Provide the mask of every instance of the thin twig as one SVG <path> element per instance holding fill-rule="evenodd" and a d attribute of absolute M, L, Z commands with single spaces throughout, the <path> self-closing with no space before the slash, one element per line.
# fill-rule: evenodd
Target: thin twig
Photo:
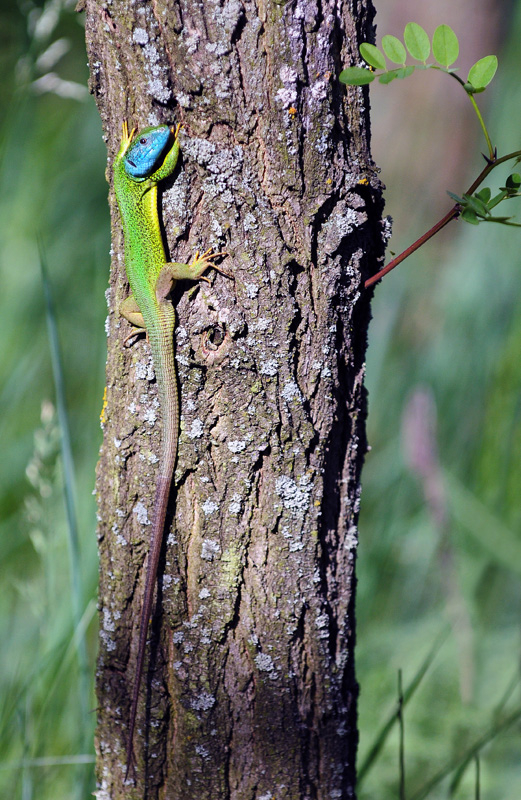
<path fill-rule="evenodd" d="M 457 218 L 460 214 L 461 208 L 459 204 L 455 204 L 445 216 L 405 250 L 391 261 L 383 268 L 364 283 L 365 288 L 369 288 L 411 255 L 443 228 L 452 220 Z M 490 159 L 486 158 L 487 164 L 465 193 L 468 195 L 472 195 L 493 169 L 502 163 L 516 158 L 521 159 L 521 150 L 518 150 L 499 158 Z"/>

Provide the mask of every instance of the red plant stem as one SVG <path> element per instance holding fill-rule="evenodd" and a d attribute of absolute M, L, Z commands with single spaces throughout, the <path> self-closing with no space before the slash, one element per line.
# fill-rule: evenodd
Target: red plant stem
<path fill-rule="evenodd" d="M 383 268 L 364 283 L 364 287 L 367 288 L 371 286 L 392 270 L 429 240 L 452 220 L 457 218 L 461 209 L 459 205 L 455 204 L 447 214 L 425 233 L 405 250 L 391 261 Z M 468 189 L 466 194 L 471 196 L 492 170 L 498 165 L 514 158 L 521 159 L 521 150 L 507 154 L 499 158 L 496 157 L 492 160 L 486 159 L 488 163 Z"/>
<path fill-rule="evenodd" d="M 364 283 L 365 288 L 368 288 L 379 280 L 424 244 L 444 227 L 453 219 L 457 218 L 460 212 L 460 207 L 457 203 L 444 217 L 399 255 L 391 261 L 383 268 Z"/>

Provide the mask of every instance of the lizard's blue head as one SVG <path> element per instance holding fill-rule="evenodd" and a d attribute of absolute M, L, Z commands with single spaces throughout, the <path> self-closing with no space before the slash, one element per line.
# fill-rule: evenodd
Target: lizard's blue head
<path fill-rule="evenodd" d="M 146 178 L 158 169 L 161 165 L 161 159 L 171 135 L 171 129 L 166 125 L 163 126 L 146 128 L 139 132 L 139 136 L 130 147 L 124 158 L 124 166 L 125 170 L 130 177 L 137 179 Z"/>

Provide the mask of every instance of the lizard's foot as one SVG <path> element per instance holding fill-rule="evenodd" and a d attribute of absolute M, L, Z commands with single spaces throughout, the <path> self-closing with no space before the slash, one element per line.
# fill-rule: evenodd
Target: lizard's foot
<path fill-rule="evenodd" d="M 123 347 L 127 347 L 127 343 L 135 337 L 142 335 L 140 334 L 145 334 L 146 341 L 149 343 L 149 339 L 147 329 L 139 327 L 134 327 L 124 340 L 123 343 Z"/>
<path fill-rule="evenodd" d="M 213 253 L 210 247 L 206 252 L 199 256 L 199 251 L 197 251 L 192 262 L 189 266 L 192 271 L 192 277 L 195 279 L 202 278 L 202 274 L 207 268 L 212 268 L 229 278 L 233 280 L 233 276 L 216 264 L 212 263 L 213 259 L 223 256 L 227 256 L 229 254 L 224 251 Z"/>
<path fill-rule="evenodd" d="M 172 281 L 183 280 L 203 280 L 210 282 L 203 274 L 207 269 L 212 268 L 229 278 L 234 277 L 219 266 L 213 263 L 213 259 L 227 255 L 227 252 L 221 252 L 213 253 L 211 248 L 201 255 L 197 251 L 191 264 L 185 264 L 177 262 L 169 262 L 165 264 L 158 278 L 156 286 L 156 293 L 159 298 L 164 298 L 170 290 Z"/>
<path fill-rule="evenodd" d="M 148 334 L 145 327 L 143 316 L 133 295 L 129 295 L 120 305 L 119 312 L 132 326 L 132 332 L 124 339 L 123 346 L 127 347 L 127 342 L 136 336 L 145 333 L 148 341 Z"/>
<path fill-rule="evenodd" d="M 127 120 L 123 120 L 122 125 L 122 137 L 120 147 L 120 154 L 123 153 L 124 154 L 128 149 L 131 143 L 137 128 L 133 127 L 129 134 L 128 124 Z"/>

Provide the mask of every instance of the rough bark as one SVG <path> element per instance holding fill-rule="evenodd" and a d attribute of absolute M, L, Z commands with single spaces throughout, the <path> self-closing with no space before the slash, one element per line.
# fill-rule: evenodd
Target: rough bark
<path fill-rule="evenodd" d="M 127 291 L 119 215 L 111 192 L 113 250 L 108 323 L 107 401 L 103 416 L 104 438 L 98 470 L 101 629 L 98 680 L 98 798 L 167 798 L 171 800 L 319 800 L 354 797 L 357 689 L 354 672 L 354 566 L 361 466 L 366 448 L 363 377 L 369 305 L 361 284 L 381 254 L 380 191 L 368 151 L 367 95 L 360 89 L 344 90 L 335 79 L 343 65 L 356 61 L 358 43 L 369 34 L 370 3 L 305 0 L 296 2 L 155 0 L 151 3 L 86 0 L 87 39 L 93 89 L 103 122 L 111 165 L 125 117 L 134 125 L 182 122 L 182 163 L 162 194 L 163 221 L 171 259 L 183 262 L 210 246 L 229 253 L 223 264 L 235 281 L 214 273 L 209 284 L 178 285 L 174 299 L 178 315 L 176 342 L 182 417 L 177 467 L 141 704 L 138 713 L 136 786 L 123 785 L 126 738 L 161 425 L 156 390 L 147 342 L 122 347 L 130 328 L 116 312 Z"/>

